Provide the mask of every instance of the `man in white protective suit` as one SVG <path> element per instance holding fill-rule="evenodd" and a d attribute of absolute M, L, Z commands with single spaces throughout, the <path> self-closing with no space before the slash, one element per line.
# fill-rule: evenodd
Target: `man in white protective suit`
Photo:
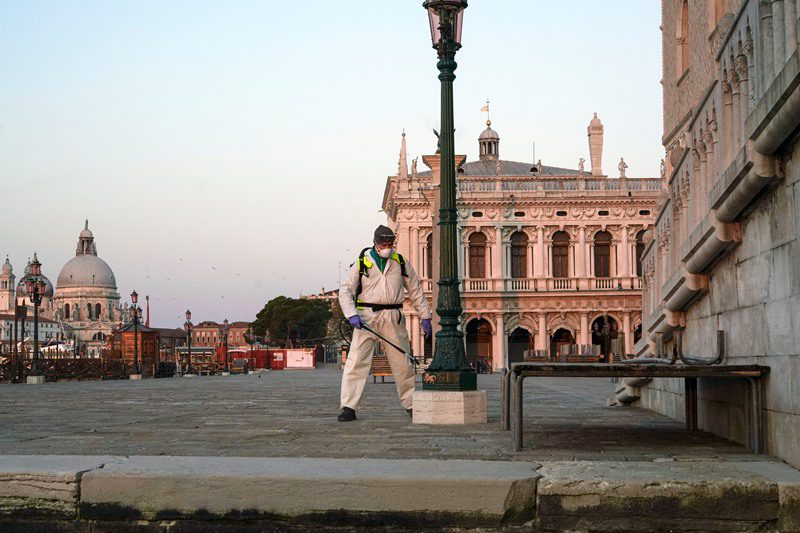
<path fill-rule="evenodd" d="M 426 338 L 432 335 L 431 310 L 416 272 L 394 248 L 396 238 L 391 229 L 385 226 L 379 226 L 374 233 L 374 246 L 363 250 L 350 270 L 340 288 L 339 301 L 343 312 L 354 329 L 350 348 L 344 369 L 341 389 L 339 422 L 355 421 L 357 407 L 370 371 L 374 349 L 380 339 L 364 329 L 364 325 L 410 353 L 409 340 L 402 309 L 406 290 L 413 306 L 419 315 L 422 328 Z M 384 347 L 392 370 L 401 404 L 412 416 L 412 399 L 415 383 L 415 373 L 405 354 L 384 342 Z"/>

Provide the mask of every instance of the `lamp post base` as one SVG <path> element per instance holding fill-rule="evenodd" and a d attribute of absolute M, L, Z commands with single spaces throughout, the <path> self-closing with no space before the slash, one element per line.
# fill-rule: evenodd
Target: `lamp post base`
<path fill-rule="evenodd" d="M 440 370 L 436 371 L 432 371 L 426 370 L 423 375 L 423 390 L 438 391 L 477 391 L 477 373 L 471 370 L 463 371 Z"/>
<path fill-rule="evenodd" d="M 28 375 L 26 381 L 27 384 L 36 385 L 40 385 L 45 383 L 45 377 L 42 375 L 34 376 Z"/>
<path fill-rule="evenodd" d="M 486 391 L 434 391 L 416 390 L 413 394 L 413 424 L 440 425 L 458 425 L 483 424 L 488 423 Z"/>
<path fill-rule="evenodd" d="M 142 378 L 142 374 L 130 374 L 129 377 L 130 380 L 141 380 Z"/>

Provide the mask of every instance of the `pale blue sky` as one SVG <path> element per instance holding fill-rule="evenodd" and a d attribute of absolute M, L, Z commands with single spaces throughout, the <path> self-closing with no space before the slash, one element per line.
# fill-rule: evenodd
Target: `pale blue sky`
<path fill-rule="evenodd" d="M 72 255 L 84 218 L 89 218 L 101 256 L 114 268 L 121 294 L 150 294 L 154 320 L 160 326 L 178 325 L 187 306 L 197 319 L 250 320 L 268 298 L 337 287 L 339 261 L 348 265 L 385 217 L 379 212 L 386 176 L 396 172 L 401 130 L 406 128 L 410 158 L 436 149 L 431 127 L 438 128 L 439 88 L 426 17 L 420 0 L 192 1 L 0 1 L 0 255 L 9 254 L 18 274 L 36 249 L 53 283 L 60 268 Z M 630 177 L 656 177 L 661 156 L 660 5 L 656 0 L 472 0 L 467 11 L 455 90 L 457 152 L 477 158 L 477 136 L 484 127 L 483 102 L 491 98 L 493 126 L 501 136 L 501 158 L 529 162 L 534 141 L 543 164 L 576 168 L 579 157 L 589 158 L 585 127 L 596 110 L 605 124 L 604 170 L 612 175 L 624 155 Z"/>

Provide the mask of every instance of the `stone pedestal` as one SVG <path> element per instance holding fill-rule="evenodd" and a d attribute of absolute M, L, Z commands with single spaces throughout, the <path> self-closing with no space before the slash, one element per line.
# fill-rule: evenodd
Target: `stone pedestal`
<path fill-rule="evenodd" d="M 221 375 L 224 376 L 230 376 L 230 372 L 222 372 Z"/>
<path fill-rule="evenodd" d="M 45 383 L 45 378 L 42 374 L 38 376 L 27 376 L 27 380 L 26 383 L 29 384 L 40 385 Z"/>
<path fill-rule="evenodd" d="M 487 397 L 485 391 L 435 391 L 415 390 L 413 397 L 413 424 L 452 425 L 482 424 L 487 423 Z"/>
<path fill-rule="evenodd" d="M 142 374 L 130 374 L 129 377 L 130 380 L 141 380 L 142 378 Z"/>

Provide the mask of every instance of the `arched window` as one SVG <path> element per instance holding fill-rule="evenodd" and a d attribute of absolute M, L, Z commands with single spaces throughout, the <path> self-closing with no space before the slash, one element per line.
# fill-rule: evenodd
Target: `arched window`
<path fill-rule="evenodd" d="M 426 242 L 426 250 L 425 277 L 429 279 L 433 279 L 433 235 L 432 233 L 428 235 Z"/>
<path fill-rule="evenodd" d="M 553 235 L 552 258 L 552 274 L 554 278 L 565 278 L 569 277 L 569 247 L 570 239 L 568 234 L 563 231 L 558 231 Z"/>
<path fill-rule="evenodd" d="M 676 39 L 677 75 L 679 79 L 686 71 L 689 67 L 690 61 L 689 19 L 689 4 L 688 0 L 678 0 L 680 4 L 678 15 L 676 34 Z"/>
<path fill-rule="evenodd" d="M 90 304 L 87 304 L 87 318 L 88 320 L 92 320 L 94 318 L 93 315 L 93 311 L 92 304 L 88 303 Z"/>
<path fill-rule="evenodd" d="M 610 233 L 606 231 L 600 231 L 595 234 L 594 241 L 594 257 L 595 277 L 602 278 L 606 278 L 611 276 L 610 269 L 610 259 L 611 237 Z"/>
<path fill-rule="evenodd" d="M 515 232 L 511 237 L 511 277 L 516 279 L 525 278 L 527 277 L 527 258 L 528 236 L 523 232 Z"/>
<path fill-rule="evenodd" d="M 487 237 L 482 233 L 478 232 L 471 235 L 469 239 L 469 277 L 475 279 L 481 279 L 486 278 L 486 249 Z"/>
<path fill-rule="evenodd" d="M 64 319 L 69 320 L 71 319 L 70 310 L 70 306 L 67 302 L 64 307 Z"/>
<path fill-rule="evenodd" d="M 95 318 L 99 320 L 101 317 L 101 304 L 97 303 L 95 306 Z"/>
<path fill-rule="evenodd" d="M 644 238 L 645 230 L 640 230 L 636 235 L 636 246 L 635 250 L 636 264 L 636 274 L 639 278 L 643 275 L 642 266 L 642 257 L 645 249 Z"/>
<path fill-rule="evenodd" d="M 76 320 L 80 320 L 81 318 L 80 309 L 78 304 L 76 302 L 74 305 L 73 303 L 74 313 L 74 319 Z"/>

